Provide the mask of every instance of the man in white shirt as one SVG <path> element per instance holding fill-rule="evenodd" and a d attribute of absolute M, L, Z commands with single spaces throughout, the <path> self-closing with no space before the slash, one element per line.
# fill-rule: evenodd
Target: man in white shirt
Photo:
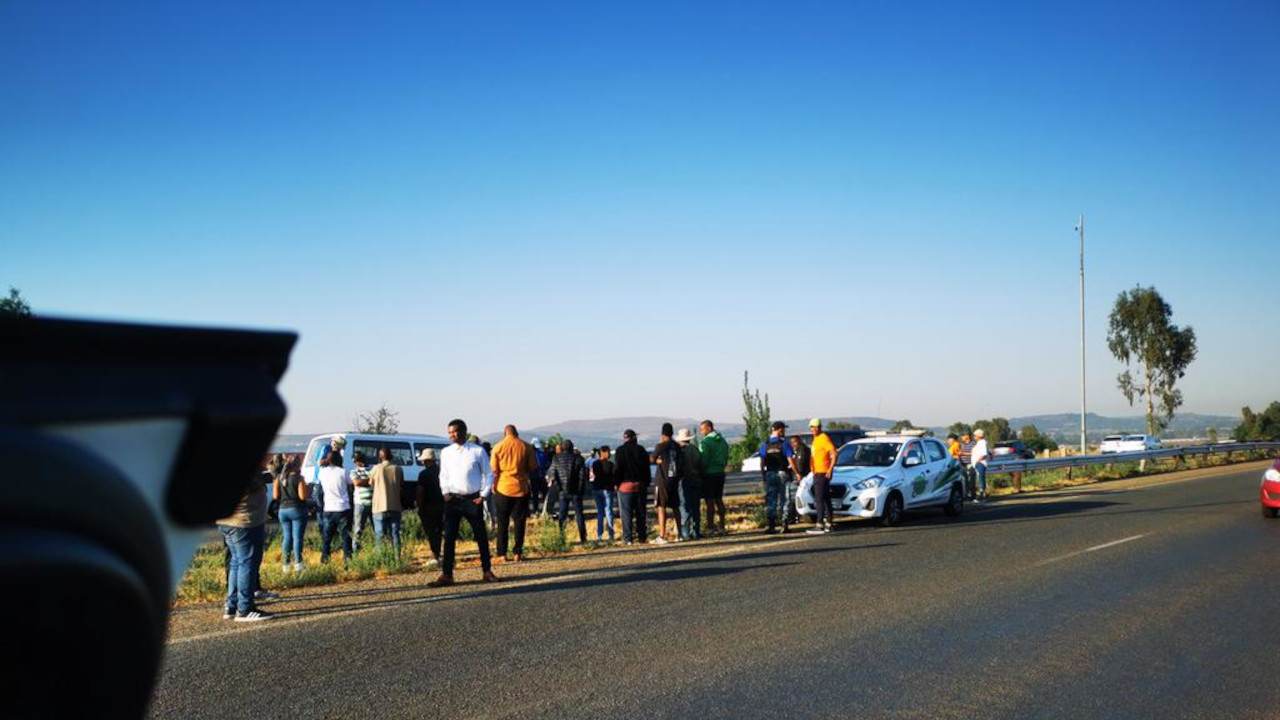
<path fill-rule="evenodd" d="M 439 452 L 440 487 L 444 500 L 444 545 L 440 577 L 428 584 L 429 588 L 452 585 L 456 543 L 461 520 L 465 519 L 470 525 L 479 550 L 484 582 L 494 582 L 498 579 L 492 572 L 483 507 L 492 490 L 493 481 L 488 455 L 480 445 L 468 441 L 467 426 L 461 419 L 453 419 L 448 426 L 448 436 L 452 444 Z"/>
<path fill-rule="evenodd" d="M 971 452 L 971 468 L 973 469 L 976 481 L 977 496 L 974 502 L 980 502 L 986 499 L 987 490 L 985 476 L 990 455 L 984 430 L 980 428 L 974 431 L 975 443 Z"/>

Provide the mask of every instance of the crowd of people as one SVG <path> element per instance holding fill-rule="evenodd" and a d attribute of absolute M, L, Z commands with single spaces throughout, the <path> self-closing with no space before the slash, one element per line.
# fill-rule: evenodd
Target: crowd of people
<path fill-rule="evenodd" d="M 344 468 L 343 446 L 337 441 L 320 457 L 314 480 L 303 478 L 300 455 L 275 455 L 265 460 L 260 481 L 252 485 L 231 515 L 217 523 L 226 547 L 227 589 L 224 618 L 253 622 L 271 617 L 255 604 L 275 595 L 262 589 L 259 578 L 266 536 L 268 493 L 277 504 L 280 525 L 282 573 L 303 571 L 303 540 L 312 503 L 318 507 L 322 563 L 328 563 L 337 544 L 346 564 L 361 547 L 365 528 L 370 528 L 374 547 L 400 555 L 403 511 L 415 508 L 432 555 L 426 566 L 440 571 L 429 587 L 453 585 L 457 542 L 464 521 L 479 551 L 483 583 L 498 581 L 493 565 L 524 560 L 527 521 L 533 512 L 555 519 L 562 534 L 572 515 L 578 543 L 590 542 L 584 505 L 589 493 L 595 507 L 595 543 L 616 542 L 615 519 L 620 519 L 622 544 L 680 542 L 727 533 L 724 493 L 730 446 L 709 419 L 699 424 L 698 434 L 663 423 L 657 445 L 646 451 L 632 428 L 624 431 L 618 447 L 600 446 L 582 454 L 568 438 L 547 449 L 538 438 L 525 442 L 514 425 L 505 426 L 502 439 L 492 446 L 469 434 L 465 421 L 455 418 L 446 428 L 450 444 L 440 450 L 422 449 L 414 497 L 407 497 L 404 471 L 386 447 L 380 449 L 372 466 L 360 451 L 353 454 L 353 468 Z M 829 489 L 836 462 L 836 448 L 817 417 L 810 422 L 810 443 L 801 435 L 787 436 L 785 423 L 776 421 L 758 450 L 764 494 L 766 534 L 787 533 L 796 519 L 796 495 L 801 479 L 812 475 L 815 518 L 809 533 L 830 533 L 833 520 Z M 991 456 L 982 429 L 972 434 L 947 436 L 949 452 L 965 466 L 969 499 L 980 503 L 986 496 L 986 466 Z M 651 496 L 656 523 L 651 540 L 648 524 Z"/>

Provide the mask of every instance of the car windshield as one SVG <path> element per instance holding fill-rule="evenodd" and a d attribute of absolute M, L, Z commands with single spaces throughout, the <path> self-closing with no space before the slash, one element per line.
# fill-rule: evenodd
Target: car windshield
<path fill-rule="evenodd" d="M 1123 440 L 1123 436 L 1114 435 L 1112 436 L 1108 436 L 1103 438 L 1103 442 L 1115 441 L 1119 441 Z"/>
<path fill-rule="evenodd" d="M 843 467 L 886 467 L 892 465 L 896 458 L 901 447 L 901 443 L 879 442 L 881 443 L 861 443 L 844 446 L 838 453 L 836 465 Z"/>

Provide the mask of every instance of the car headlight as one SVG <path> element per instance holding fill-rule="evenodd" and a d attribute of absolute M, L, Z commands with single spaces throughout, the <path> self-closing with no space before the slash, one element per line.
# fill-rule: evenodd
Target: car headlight
<path fill-rule="evenodd" d="M 855 489 L 860 490 L 875 489 L 881 486 L 885 481 L 884 477 L 876 475 L 865 479 L 855 485 Z"/>
<path fill-rule="evenodd" d="M 1263 482 L 1267 482 L 1280 483 L 1280 471 L 1275 468 L 1271 468 L 1264 473 Z"/>

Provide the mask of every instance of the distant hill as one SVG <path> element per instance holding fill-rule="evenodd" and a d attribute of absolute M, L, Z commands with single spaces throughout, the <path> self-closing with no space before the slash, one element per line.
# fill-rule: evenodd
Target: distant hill
<path fill-rule="evenodd" d="M 630 416 L 598 419 L 575 419 L 547 425 L 520 429 L 523 439 L 546 438 L 558 433 L 573 440 L 579 447 L 614 446 L 620 443 L 623 430 L 630 428 L 636 431 L 641 444 L 650 447 L 657 442 L 662 422 L 670 422 L 677 430 L 685 426 L 695 432 L 700 418 L 665 418 L 658 416 Z M 1217 428 L 1220 437 L 1226 438 L 1240 421 L 1238 417 L 1186 413 L 1176 415 L 1164 437 L 1203 437 L 1209 427 Z M 1010 426 L 1016 431 L 1026 425 L 1033 424 L 1043 433 L 1060 441 L 1073 441 L 1078 438 L 1079 416 L 1076 412 L 1009 417 Z M 1091 441 L 1108 434 L 1142 432 L 1146 429 L 1143 416 L 1111 417 L 1088 413 L 1088 431 Z M 273 446 L 273 452 L 304 452 L 307 442 L 318 433 L 278 435 Z M 866 416 L 823 417 L 828 424 L 835 421 L 854 424 L 868 430 L 887 429 L 896 421 L 890 419 Z M 717 423 L 717 428 L 730 441 L 740 438 L 745 428 L 741 422 Z M 791 432 L 806 432 L 809 418 L 783 419 Z M 501 430 L 481 435 L 483 439 L 493 442 L 501 438 Z M 946 426 L 929 427 L 937 434 L 945 434 Z"/>

